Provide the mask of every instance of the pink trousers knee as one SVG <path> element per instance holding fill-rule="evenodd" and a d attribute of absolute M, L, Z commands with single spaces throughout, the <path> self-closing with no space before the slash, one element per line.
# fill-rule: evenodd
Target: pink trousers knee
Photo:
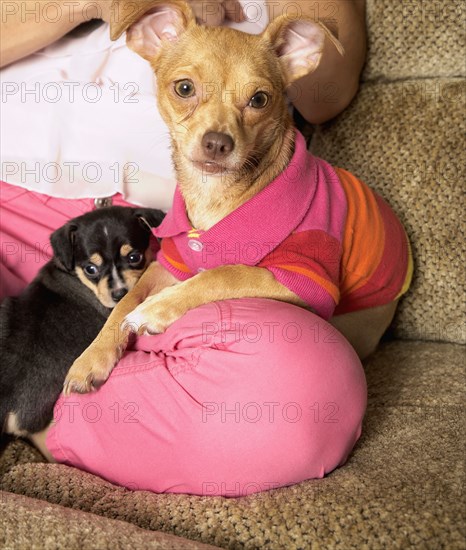
<path fill-rule="evenodd" d="M 134 489 L 201 495 L 239 496 L 322 477 L 344 463 L 360 435 L 366 403 L 366 385 L 363 369 L 354 351 L 338 332 L 314 314 L 292 305 L 265 299 L 240 299 L 212 303 L 190 311 L 163 334 L 138 338 L 134 347 L 126 353 L 106 383 L 95 393 L 60 398 L 55 407 L 55 424 L 48 433 L 47 446 L 56 460 L 96 474 L 114 483 Z"/>

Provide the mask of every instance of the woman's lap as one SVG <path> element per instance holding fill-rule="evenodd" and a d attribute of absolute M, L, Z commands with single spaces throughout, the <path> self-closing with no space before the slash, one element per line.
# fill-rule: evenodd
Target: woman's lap
<path fill-rule="evenodd" d="M 122 359 L 105 385 L 95 393 L 60 398 L 55 410 L 56 423 L 49 431 L 47 445 L 55 459 L 94 473 L 120 485 L 159 492 L 175 492 L 209 495 L 239 496 L 322 476 L 344 463 L 359 436 L 366 403 L 366 388 L 363 370 L 355 352 L 331 326 L 313 314 L 289 304 L 262 299 L 240 299 L 209 304 L 191 311 L 160 335 L 140 338 Z"/>

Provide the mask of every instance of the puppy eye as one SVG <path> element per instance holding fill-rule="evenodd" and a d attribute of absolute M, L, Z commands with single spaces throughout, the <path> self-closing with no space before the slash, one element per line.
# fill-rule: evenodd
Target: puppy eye
<path fill-rule="evenodd" d="M 186 79 L 175 82 L 174 88 L 177 95 L 183 98 L 187 98 L 192 97 L 195 93 L 195 89 L 194 84 L 190 79 Z"/>
<path fill-rule="evenodd" d="M 94 278 L 98 276 L 99 274 L 99 270 L 97 266 L 93 264 L 89 264 L 84 267 L 84 271 L 86 275 L 90 278 Z"/>
<path fill-rule="evenodd" d="M 253 108 L 258 109 L 264 108 L 268 103 L 269 101 L 269 97 L 267 93 L 260 91 L 259 91 L 251 98 L 248 105 Z"/>
<path fill-rule="evenodd" d="M 142 253 L 135 251 L 134 251 L 130 253 L 127 258 L 130 265 L 136 265 L 140 264 L 143 258 L 143 257 Z"/>

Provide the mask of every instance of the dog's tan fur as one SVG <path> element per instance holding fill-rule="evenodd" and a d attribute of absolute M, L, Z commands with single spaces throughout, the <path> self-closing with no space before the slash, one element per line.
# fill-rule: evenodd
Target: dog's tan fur
<path fill-rule="evenodd" d="M 111 293 L 109 285 L 108 277 L 104 277 L 103 279 L 99 280 L 97 284 L 95 284 L 88 279 L 85 274 L 81 267 L 76 267 L 76 274 L 81 283 L 92 291 L 96 296 L 99 301 L 106 307 L 114 307 L 115 303 L 111 296 Z M 96 265 L 100 265 L 94 262 L 92 262 Z"/>
<path fill-rule="evenodd" d="M 277 55 L 283 48 L 290 30 L 290 21 L 282 16 L 274 20 L 261 36 L 253 36 L 222 28 L 198 26 L 187 4 L 180 0 L 170 0 L 170 6 L 176 10 L 177 16 L 169 15 L 171 26 L 158 45 L 145 33 L 139 10 L 113 27 L 112 36 L 116 37 L 129 27 L 127 35 L 128 45 L 150 62 L 157 76 L 159 110 L 170 128 L 174 163 L 190 221 L 196 229 L 207 230 L 257 193 L 284 170 L 292 155 L 294 144 L 294 127 L 283 95 L 288 85 L 318 67 L 328 30 L 308 20 L 307 25 L 315 25 L 315 36 L 307 56 L 296 63 L 293 55 Z M 130 332 L 161 332 L 190 309 L 212 301 L 243 297 L 267 297 L 306 307 L 302 300 L 276 280 L 267 269 L 238 265 L 229 265 L 202 272 L 181 283 L 155 261 L 134 288 L 115 308 L 98 338 L 74 363 L 65 381 L 65 394 L 72 391 L 87 392 L 106 380 L 125 346 Z M 333 322 L 351 342 L 360 356 L 364 357 L 372 352 L 393 316 L 396 303 L 381 307 L 358 312 L 335 318 Z M 200 145 L 206 132 L 217 132 L 231 136 L 235 144 L 232 153 L 212 163 Z M 176 83 L 188 79 L 193 83 L 197 92 L 193 98 L 180 98 L 175 89 Z M 249 106 L 252 95 L 264 91 L 270 100 L 262 109 Z M 149 5 L 163 11 L 166 3 L 152 0 Z M 332 42 L 340 49 L 339 43 L 332 37 Z"/>
<path fill-rule="evenodd" d="M 104 261 L 101 255 L 97 253 L 94 253 L 89 259 L 89 261 L 97 266 L 99 266 L 103 265 L 103 261 Z"/>
<path fill-rule="evenodd" d="M 123 272 L 122 274 L 124 282 L 128 289 L 132 289 L 136 284 L 147 267 L 152 261 L 152 251 L 148 248 L 145 253 L 145 261 L 143 267 L 140 269 L 134 269 Z M 124 256 L 128 255 L 131 251 L 129 245 L 123 245 L 121 251 L 121 255 Z"/>
<path fill-rule="evenodd" d="M 123 244 L 120 249 L 120 255 L 123 257 L 129 255 L 132 251 L 133 249 L 131 245 L 129 244 Z"/>

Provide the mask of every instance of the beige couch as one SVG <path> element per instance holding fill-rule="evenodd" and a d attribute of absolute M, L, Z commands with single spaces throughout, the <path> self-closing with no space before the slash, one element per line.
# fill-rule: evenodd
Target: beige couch
<path fill-rule="evenodd" d="M 0 548 L 204 548 L 204 543 L 225 548 L 450 548 L 465 548 L 465 429 L 464 400 L 465 394 L 464 227 L 465 139 L 465 3 L 457 1 L 418 1 L 368 0 L 369 53 L 360 92 L 351 106 L 335 121 L 315 130 L 311 144 L 316 154 L 349 169 L 380 191 L 397 211 L 409 232 L 415 258 L 415 277 L 411 291 L 402 302 L 392 330 L 393 337 L 366 364 L 369 398 L 363 436 L 346 465 L 325 478 L 239 499 L 207 498 L 128 491 L 66 466 L 44 464 L 39 454 L 23 441 L 10 441 L 0 452 Z"/>

